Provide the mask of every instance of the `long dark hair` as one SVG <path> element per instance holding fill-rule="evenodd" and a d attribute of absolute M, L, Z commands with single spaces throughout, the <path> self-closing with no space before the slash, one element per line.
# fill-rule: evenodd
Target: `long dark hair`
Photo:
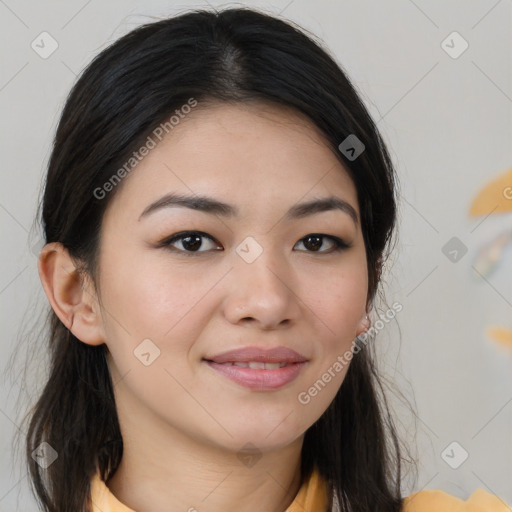
<path fill-rule="evenodd" d="M 209 101 L 229 103 L 259 101 L 291 107 L 312 119 L 349 173 L 356 187 L 368 264 L 368 302 L 372 304 L 378 291 L 382 269 L 391 249 L 397 214 L 397 182 L 391 159 L 376 126 L 350 80 L 321 44 L 294 24 L 253 9 L 236 8 L 217 11 L 195 10 L 136 28 L 97 55 L 80 76 L 67 98 L 57 129 L 48 168 L 42 204 L 42 220 L 46 243 L 60 242 L 94 279 L 97 274 L 97 252 L 103 214 L 117 187 L 101 198 L 95 192 L 107 183 L 156 128 L 193 97 L 200 105 Z M 35 406 L 30 410 L 25 452 L 33 490 L 45 512 L 89 511 L 90 480 L 97 468 L 105 482 L 114 474 L 122 458 L 123 446 L 104 345 L 90 346 L 75 338 L 51 309 L 49 313 L 49 376 Z M 301 468 L 304 479 L 315 466 L 329 484 L 331 499 L 342 511 L 375 512 L 398 512 L 402 505 L 401 487 L 403 451 L 384 393 L 371 343 L 355 354 L 340 390 L 324 414 L 305 434 Z M 44 440 L 58 453 L 58 458 L 45 470 L 31 455 Z M 355 135 L 366 147 L 357 158 L 349 158 L 337 147 L 350 135 Z"/>

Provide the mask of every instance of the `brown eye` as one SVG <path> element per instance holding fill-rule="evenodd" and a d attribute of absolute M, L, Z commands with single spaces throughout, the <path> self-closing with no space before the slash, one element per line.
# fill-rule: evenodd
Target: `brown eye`
<path fill-rule="evenodd" d="M 214 238 L 205 233 L 197 231 L 184 231 L 173 235 L 165 239 L 158 244 L 159 247 L 164 247 L 174 252 L 192 256 L 210 252 L 208 248 L 201 250 L 204 246 L 203 238 L 209 240 L 207 241 L 218 243 Z M 337 237 L 327 235 L 319 233 L 312 233 L 301 239 L 298 243 L 303 243 L 306 248 L 307 252 L 315 253 L 331 253 L 344 250 L 350 248 L 352 245 Z M 331 241 L 331 250 L 320 250 L 325 244 L 325 240 Z M 181 248 L 174 245 L 178 243 L 181 243 Z M 219 251 L 224 249 L 215 249 Z"/>
<path fill-rule="evenodd" d="M 159 243 L 159 247 L 166 247 L 174 251 L 181 252 L 188 255 L 194 255 L 194 253 L 201 253 L 208 252 L 208 250 L 198 250 L 204 246 L 202 239 L 207 239 L 212 242 L 216 242 L 213 238 L 205 233 L 194 231 L 190 231 L 188 232 L 182 232 L 175 234 Z M 177 248 L 172 245 L 178 242 L 181 243 L 182 248 Z"/>
<path fill-rule="evenodd" d="M 348 248 L 352 246 L 343 240 L 337 237 L 321 234 L 314 233 L 308 235 L 299 241 L 303 243 L 308 250 L 308 252 L 312 252 L 329 253 L 343 250 Z M 334 248 L 329 251 L 323 250 L 319 250 L 323 245 L 325 239 L 329 239 L 334 244 Z"/>

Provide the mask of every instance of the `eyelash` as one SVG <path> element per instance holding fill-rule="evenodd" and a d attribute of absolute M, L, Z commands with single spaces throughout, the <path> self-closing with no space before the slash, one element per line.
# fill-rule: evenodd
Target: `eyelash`
<path fill-rule="evenodd" d="M 158 247 L 163 247 L 174 252 L 181 253 L 186 256 L 197 256 L 201 254 L 210 252 L 212 251 L 189 251 L 178 249 L 171 247 L 171 244 L 194 235 L 211 240 L 212 241 L 218 243 L 214 238 L 203 232 L 197 231 L 185 231 L 174 234 L 158 243 Z M 332 240 L 334 244 L 334 248 L 329 251 L 305 251 L 314 254 L 316 253 L 321 254 L 329 254 L 341 252 L 352 247 L 352 244 L 347 243 L 342 239 L 338 237 L 317 233 L 310 233 L 298 241 L 301 242 L 310 237 L 318 237 L 324 239 L 326 238 Z"/>

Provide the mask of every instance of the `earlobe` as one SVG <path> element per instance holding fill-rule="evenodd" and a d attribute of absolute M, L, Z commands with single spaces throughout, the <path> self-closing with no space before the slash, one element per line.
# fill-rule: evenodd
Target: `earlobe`
<path fill-rule="evenodd" d="M 101 316 L 99 312 L 99 306 L 95 291 L 88 280 L 86 284 L 83 278 L 66 248 L 62 244 L 54 242 L 46 245 L 41 251 L 38 261 L 38 269 L 43 288 L 51 306 L 63 324 L 79 339 L 85 343 L 92 345 L 99 345 L 105 342 Z"/>
<path fill-rule="evenodd" d="M 356 336 L 358 336 L 365 332 L 369 329 L 370 325 L 370 321 L 368 315 L 364 316 L 359 323 L 358 328 L 356 332 Z"/>

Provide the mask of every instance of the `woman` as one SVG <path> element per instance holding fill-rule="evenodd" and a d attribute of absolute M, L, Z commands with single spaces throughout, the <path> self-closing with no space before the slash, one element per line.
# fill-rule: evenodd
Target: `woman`
<path fill-rule="evenodd" d="M 42 207 L 46 244 L 39 257 L 39 274 L 52 310 L 50 341 L 51 374 L 31 417 L 27 438 L 27 458 L 36 495 L 45 511 L 255 511 L 390 511 L 452 510 L 452 505 L 470 510 L 506 510 L 501 500 L 479 489 L 466 503 L 439 491 L 422 491 L 404 500 L 401 491 L 402 449 L 389 414 L 367 336 L 371 326 L 369 316 L 395 227 L 397 184 L 392 164 L 380 134 L 346 75 L 320 46 L 288 23 L 250 9 L 228 9 L 220 12 L 194 11 L 137 28 L 98 55 L 80 77 L 69 96 L 58 127 L 48 171 Z"/>

